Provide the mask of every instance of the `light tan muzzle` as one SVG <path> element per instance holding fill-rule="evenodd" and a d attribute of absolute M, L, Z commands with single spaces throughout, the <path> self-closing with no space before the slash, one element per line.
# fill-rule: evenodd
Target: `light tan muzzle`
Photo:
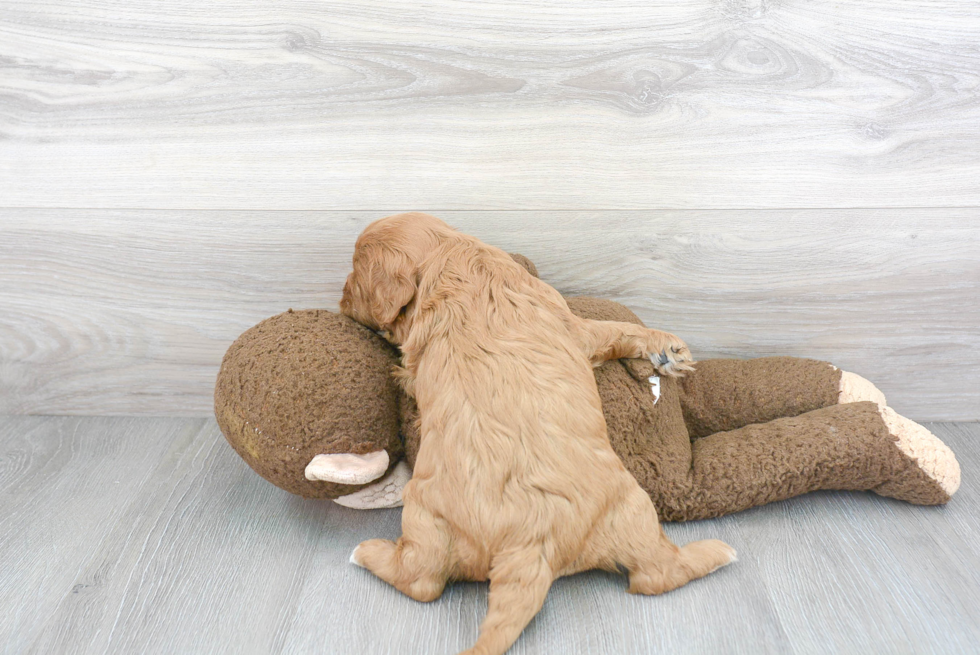
<path fill-rule="evenodd" d="M 343 484 L 365 484 L 379 478 L 387 471 L 389 463 L 388 453 L 384 450 L 380 450 L 362 455 L 345 453 L 316 455 L 305 468 L 305 478 L 312 481 L 324 481 Z"/>

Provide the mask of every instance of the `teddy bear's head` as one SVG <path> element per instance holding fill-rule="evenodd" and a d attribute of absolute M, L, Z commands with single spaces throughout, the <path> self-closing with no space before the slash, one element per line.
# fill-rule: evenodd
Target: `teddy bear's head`
<path fill-rule="evenodd" d="M 309 498 L 343 498 L 386 477 L 405 454 L 404 437 L 409 439 L 408 464 L 412 465 L 419 438 L 413 425 L 418 411 L 394 381 L 391 371 L 399 360 L 399 351 L 371 330 L 345 316 L 325 310 L 288 311 L 265 320 L 243 333 L 229 348 L 223 359 L 215 389 L 215 414 L 221 430 L 232 447 L 258 474 L 282 489 Z M 533 275 L 538 276 L 533 262 L 520 255 L 511 255 Z"/>
<path fill-rule="evenodd" d="M 309 498 L 336 498 L 353 492 L 387 473 L 403 455 L 403 448 L 399 433 L 399 402 L 401 394 L 390 373 L 398 358 L 398 351 L 371 330 L 342 315 L 324 310 L 289 311 L 261 322 L 241 335 L 224 355 L 215 390 L 215 413 L 221 430 L 234 449 L 260 476 L 288 491 Z"/>

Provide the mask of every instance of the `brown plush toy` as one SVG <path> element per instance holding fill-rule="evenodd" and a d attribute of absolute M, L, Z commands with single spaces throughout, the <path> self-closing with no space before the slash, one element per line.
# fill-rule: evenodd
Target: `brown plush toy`
<path fill-rule="evenodd" d="M 926 429 L 887 408 L 884 396 L 869 381 L 824 362 L 784 357 L 747 360 L 704 360 L 683 378 L 659 377 L 649 360 L 634 359 L 609 361 L 594 370 L 611 443 L 628 469 L 651 496 L 662 520 L 679 521 L 713 517 L 822 489 L 866 490 L 920 505 L 945 504 L 959 486 L 960 470 L 952 451 Z M 418 450 L 417 408 L 394 382 L 390 372 L 398 362 L 398 351 L 373 332 L 343 316 L 324 310 L 288 311 L 247 330 L 226 352 L 216 384 L 214 413 L 229 443 L 255 471 L 280 488 L 306 497 L 329 498 L 355 508 L 396 507 Z M 611 301 L 591 298 L 568 298 L 570 310 L 584 318 L 642 323 L 630 310 Z M 536 276 L 533 263 L 514 255 Z"/>

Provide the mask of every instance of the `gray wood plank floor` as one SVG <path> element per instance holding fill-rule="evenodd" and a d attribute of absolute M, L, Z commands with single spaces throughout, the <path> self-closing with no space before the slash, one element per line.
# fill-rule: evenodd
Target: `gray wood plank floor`
<path fill-rule="evenodd" d="M 349 551 L 363 538 L 398 536 L 401 510 L 358 512 L 328 502 L 303 500 L 276 489 L 251 472 L 231 450 L 210 419 L 93 418 L 21 416 L 0 418 L 0 649 L 8 653 L 160 653 L 452 653 L 472 644 L 486 606 L 485 584 L 455 584 L 434 604 L 418 604 L 348 562 Z M 818 493 L 715 520 L 665 526 L 675 541 L 722 537 L 739 550 L 740 561 L 716 574 L 659 598 L 628 596 L 623 578 L 597 571 L 557 581 L 542 611 L 514 646 L 512 653 L 972 653 L 980 648 L 980 488 L 973 473 L 980 464 L 980 423 L 930 424 L 931 428 L 956 451 L 964 471 L 963 487 L 946 508 L 922 508 L 863 493 Z"/>

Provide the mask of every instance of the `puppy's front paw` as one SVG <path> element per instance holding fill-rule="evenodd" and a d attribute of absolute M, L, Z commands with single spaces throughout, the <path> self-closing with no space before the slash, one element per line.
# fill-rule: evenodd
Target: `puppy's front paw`
<path fill-rule="evenodd" d="M 397 384 L 400 386 L 407 396 L 415 399 L 415 375 L 402 366 L 397 365 L 392 368 L 392 374 Z"/>
<path fill-rule="evenodd" d="M 684 342 L 672 335 L 668 335 L 668 343 L 664 344 L 659 352 L 651 352 L 650 360 L 661 375 L 682 376 L 684 372 L 695 370 L 692 365 L 696 363 L 690 351 Z"/>

